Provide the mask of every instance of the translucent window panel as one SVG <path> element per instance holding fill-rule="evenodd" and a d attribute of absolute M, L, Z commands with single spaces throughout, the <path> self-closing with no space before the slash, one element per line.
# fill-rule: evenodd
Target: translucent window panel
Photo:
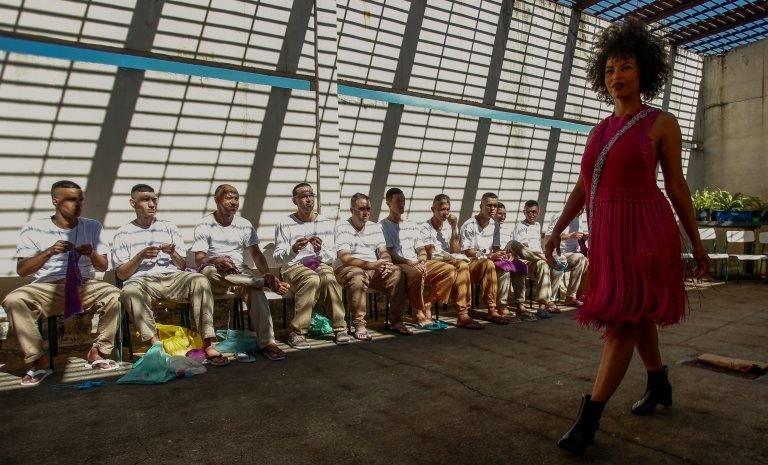
<path fill-rule="evenodd" d="M 580 173 L 580 166 L 582 157 L 588 134 L 563 131 L 561 131 L 554 164 L 546 211 L 546 218 L 542 218 L 542 224 L 547 221 L 551 215 L 561 211 L 564 206 L 568 196 L 578 180 Z"/>
<path fill-rule="evenodd" d="M 493 122 L 491 125 L 473 211 L 477 211 L 477 206 L 484 192 L 495 192 L 508 210 L 508 221 L 513 221 L 519 217 L 522 206 L 527 200 L 537 199 L 541 184 L 544 162 L 550 132 L 548 128 L 497 122 Z"/>
<path fill-rule="evenodd" d="M 499 1 L 482 0 L 475 2 L 441 0 L 427 3 L 421 28 L 409 85 L 409 89 L 413 91 L 477 102 L 482 102 L 491 58 L 501 5 Z"/>
<path fill-rule="evenodd" d="M 347 98 L 341 96 L 339 102 L 339 144 L 340 198 L 339 217 L 344 218 L 349 212 L 349 200 L 354 193 L 360 192 L 368 194 L 381 137 L 386 110 L 386 105 L 375 105 L 363 104 L 360 100 Z"/>
<path fill-rule="evenodd" d="M 407 2 L 396 0 L 337 0 L 336 5 L 339 22 L 338 31 L 339 35 L 337 65 L 339 79 L 388 87 L 392 85 L 408 16 L 409 6 Z"/>
<path fill-rule="evenodd" d="M 14 32 L 44 36 L 82 43 L 99 44 L 123 48 L 132 17 L 136 0 L 126 0 L 119 2 L 104 0 L 83 0 L 79 1 L 61 0 L 0 0 L 0 29 Z"/>
<path fill-rule="evenodd" d="M 564 115 L 567 118 L 571 118 L 591 123 L 596 123 L 609 114 L 612 108 L 598 99 L 586 77 L 586 70 L 589 57 L 592 52 L 592 46 L 599 32 L 609 24 L 605 21 L 588 15 L 582 15 L 579 24 L 578 32 Z"/>
<path fill-rule="evenodd" d="M 678 50 L 673 70 L 670 96 L 669 111 L 676 116 L 681 128 L 683 141 L 692 141 L 693 134 L 703 69 L 703 59 L 699 56 L 685 50 Z"/>
<path fill-rule="evenodd" d="M 285 38 L 288 22 L 294 2 L 282 0 L 260 0 L 256 1 L 224 0 L 213 2 L 202 2 L 194 0 L 166 0 L 163 9 L 152 51 L 184 57 L 273 70 L 278 70 L 278 59 L 287 39 L 295 45 L 297 38 Z M 297 73 L 314 75 L 314 19 L 309 17 L 305 37 L 301 38 L 303 43 Z"/>
<path fill-rule="evenodd" d="M 298 182 L 317 182 L 317 163 L 314 154 L 315 132 L 315 98 L 312 92 L 292 91 L 273 163 L 270 167 L 255 157 L 272 88 L 264 86 L 153 72 L 146 72 L 121 159 L 105 226 L 110 232 L 131 219 L 133 213 L 127 201 L 131 187 L 138 183 L 148 183 L 159 192 L 161 199 L 159 210 L 163 217 L 177 223 L 186 241 L 191 241 L 193 227 L 203 215 L 216 208 L 212 193 L 220 183 L 233 184 L 241 193 L 241 207 L 249 202 L 248 183 L 252 170 L 270 170 L 271 174 L 258 224 L 250 217 L 265 244 L 274 241 L 274 228 L 277 221 L 295 208 L 290 200 L 291 188 Z"/>
<path fill-rule="evenodd" d="M 506 44 L 503 66 L 496 103 L 501 107 L 553 116 L 558 87 L 561 77 L 565 46 L 569 23 L 569 12 L 567 8 L 552 2 L 538 2 L 530 1 L 514 1 L 513 15 Z"/>
<path fill-rule="evenodd" d="M 0 70 L 0 164 L 3 168 L 0 178 L 0 217 L 5 220 L 0 225 L 0 275 L 15 274 L 15 265 L 12 259 L 21 226 L 32 218 L 48 215 L 52 210 L 49 192 L 51 183 L 63 179 L 70 179 L 85 188 L 115 74 L 115 68 L 111 67 L 0 52 L 2 63 Z"/>

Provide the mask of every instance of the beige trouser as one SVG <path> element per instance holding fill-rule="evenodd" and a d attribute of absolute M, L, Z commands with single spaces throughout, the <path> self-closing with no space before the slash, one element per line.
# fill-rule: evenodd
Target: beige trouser
<path fill-rule="evenodd" d="M 346 290 L 349 298 L 348 303 L 353 316 L 353 324 L 354 328 L 364 327 L 366 323 L 365 317 L 366 311 L 366 291 L 369 287 L 389 294 L 391 308 L 390 321 L 392 325 L 401 322 L 403 312 L 407 299 L 404 279 L 399 267 L 395 267 L 385 278 L 376 270 L 366 270 L 353 266 L 339 266 L 335 271 L 338 280 Z"/>
<path fill-rule="evenodd" d="M 178 272 L 146 275 L 131 278 L 124 283 L 122 291 L 123 308 L 132 317 L 134 325 L 138 328 L 142 341 L 149 340 L 157 335 L 156 325 L 152 308 L 152 301 L 165 300 L 182 303 L 190 303 L 193 311 L 195 324 L 203 339 L 216 338 L 213 322 L 213 316 L 214 304 L 210 285 L 208 279 L 202 274 L 185 271 Z"/>
<path fill-rule="evenodd" d="M 533 251 L 516 241 L 510 241 L 504 250 L 511 251 L 518 257 L 529 262 L 528 269 L 528 276 L 533 280 L 534 286 L 534 300 L 538 302 L 548 302 L 552 300 L 552 277 L 557 275 L 557 280 L 561 279 L 562 273 L 551 269 L 543 253 Z"/>
<path fill-rule="evenodd" d="M 447 302 L 452 298 L 456 306 L 458 316 L 467 315 L 471 308 L 471 281 L 469 263 L 463 260 L 447 260 L 443 261 L 435 260 L 427 260 L 427 280 L 434 274 L 437 282 L 436 288 L 438 293 L 436 296 L 436 301 Z M 450 278 L 445 276 L 446 267 L 443 265 L 447 265 L 455 272 L 450 274 Z M 445 289 L 446 290 L 446 286 L 450 291 L 450 297 Z M 436 271 L 432 271 L 432 267 L 436 267 Z M 443 264 L 439 267 L 434 266 L 438 264 Z"/>
<path fill-rule="evenodd" d="M 427 260 L 426 265 L 426 276 L 422 275 L 416 268 L 408 264 L 397 264 L 405 276 L 408 299 L 416 312 L 423 312 L 425 308 L 424 289 L 425 283 L 429 283 L 430 291 L 426 301 L 430 303 L 439 302 L 448 302 L 460 268 L 446 261 L 434 260 Z M 469 286 L 469 269 L 464 265 L 466 277 L 464 285 Z"/>
<path fill-rule="evenodd" d="M 331 317 L 334 332 L 346 330 L 345 312 L 342 295 L 342 288 L 336 279 L 333 269 L 326 264 L 322 264 L 314 271 L 300 263 L 288 267 L 282 271 L 282 278 L 289 283 L 293 292 L 295 301 L 295 315 L 290 324 L 292 330 L 301 334 L 306 334 L 309 328 L 313 308 L 317 302 L 322 306 L 326 314 Z"/>
<path fill-rule="evenodd" d="M 506 272 L 496 269 L 498 284 L 498 308 L 507 308 L 511 299 L 515 309 L 524 302 L 525 294 L 525 281 L 526 275 L 522 273 L 516 273 Z"/>
<path fill-rule="evenodd" d="M 470 274 L 471 282 L 480 285 L 485 304 L 490 308 L 495 307 L 498 293 L 498 281 L 493 262 L 488 259 L 472 259 L 468 265 Z"/>
<path fill-rule="evenodd" d="M 268 300 L 263 292 L 262 288 L 252 287 L 245 285 L 234 285 L 224 279 L 214 266 L 207 266 L 201 272 L 208 278 L 213 294 L 223 294 L 231 290 L 241 297 L 245 302 L 248 309 L 251 322 L 257 333 L 257 338 L 260 349 L 264 348 L 271 344 L 276 344 L 272 319 Z M 250 270 L 246 270 L 241 273 L 248 276 L 258 276 L 256 271 Z"/>
<path fill-rule="evenodd" d="M 588 260 L 584 255 L 578 252 L 562 254 L 568 263 L 568 277 L 566 289 L 566 298 L 575 298 L 577 295 L 586 271 Z M 552 286 L 553 292 L 559 289 L 562 278 L 564 273 L 553 272 L 551 277 L 552 281 Z"/>
<path fill-rule="evenodd" d="M 64 281 L 57 283 L 33 283 L 25 285 L 9 293 L 2 303 L 11 319 L 19 346 L 23 354 L 25 363 L 29 364 L 43 356 L 42 339 L 37 326 L 37 319 L 63 314 L 64 306 Z M 121 291 L 114 286 L 105 282 L 91 279 L 85 282 L 81 288 L 80 295 L 83 308 L 99 316 L 96 341 L 92 344 L 101 354 L 108 355 L 113 351 L 115 334 L 118 328 L 120 310 L 119 297 Z"/>

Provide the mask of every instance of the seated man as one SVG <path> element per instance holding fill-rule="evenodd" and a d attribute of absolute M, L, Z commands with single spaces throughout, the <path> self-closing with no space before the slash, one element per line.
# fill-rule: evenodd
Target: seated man
<path fill-rule="evenodd" d="M 502 314 L 506 311 L 510 299 L 513 300 L 514 315 L 508 317 L 510 323 L 518 323 L 524 321 L 537 321 L 538 319 L 526 309 L 524 304 L 525 290 L 525 280 L 526 274 L 512 271 L 502 271 L 497 266 L 496 271 L 499 285 L 498 302 L 498 306 Z M 506 217 L 507 215 L 505 206 L 499 202 L 496 211 L 494 219 L 498 223 L 497 233 L 499 238 L 493 242 L 506 250 L 506 245 L 511 241 L 513 232 L 513 225 L 506 223 Z M 514 258 L 514 254 L 510 253 L 508 259 Z"/>
<path fill-rule="evenodd" d="M 122 292 L 123 308 L 132 318 L 139 331 L 142 341 L 159 342 L 152 307 L 152 300 L 168 300 L 176 302 L 189 302 L 192 307 L 195 324 L 204 341 L 204 348 L 208 363 L 217 366 L 227 365 L 230 360 L 211 346 L 216 339 L 213 323 L 213 299 L 208 279 L 201 274 L 185 271 L 185 261 L 186 247 L 176 225 L 168 221 L 157 219 L 158 197 L 153 188 L 145 184 L 137 184 L 132 188 L 130 202 L 136 213 L 136 219 L 118 229 L 114 237 L 112 260 L 118 278 L 125 281 Z"/>
<path fill-rule="evenodd" d="M 335 253 L 333 221 L 315 212 L 315 193 L 308 183 L 299 183 L 292 189 L 292 199 L 297 208 L 296 212 L 290 215 L 276 226 L 276 246 L 273 255 L 276 261 L 282 265 L 281 272 L 282 276 L 294 291 L 295 303 L 295 315 L 290 324 L 291 330 L 288 337 L 288 344 L 297 349 L 306 349 L 311 348 L 305 337 L 308 331 L 313 308 L 316 303 L 320 303 L 331 318 L 336 344 L 340 345 L 349 344 L 351 339 L 347 331 L 341 286 L 336 279 L 332 267 L 328 265 L 334 260 Z"/>
<path fill-rule="evenodd" d="M 338 279 L 347 290 L 349 298 L 349 308 L 353 315 L 354 337 L 359 340 L 371 340 L 372 338 L 365 325 L 366 303 L 365 293 L 369 287 L 389 294 L 391 309 L 389 330 L 408 336 L 413 333 L 402 323 L 402 313 L 406 305 L 406 294 L 404 278 L 399 268 L 393 264 L 389 254 L 380 224 L 369 221 L 370 215 L 370 205 L 368 195 L 357 193 L 352 196 L 350 204 L 351 217 L 337 224 L 334 232 L 337 254 L 334 268 Z"/>
<path fill-rule="evenodd" d="M 207 276 L 211 284 L 212 291 L 216 294 L 224 293 L 231 288 L 244 299 L 248 308 L 250 319 L 256 331 L 260 350 L 269 360 L 276 361 L 285 359 L 285 354 L 276 344 L 269 303 L 262 289 L 265 285 L 282 295 L 291 287 L 274 277 L 270 272 L 266 259 L 258 246 L 259 240 L 250 221 L 236 214 L 239 208 L 239 194 L 236 188 L 226 183 L 217 187 L 214 194 L 217 209 L 201 219 L 194 229 L 194 242 L 191 249 L 195 254 L 195 259 L 199 269 Z M 254 272 L 245 266 L 244 253 L 249 253 L 262 277 L 257 277 Z M 251 361 L 250 357 L 242 361 Z"/>
<path fill-rule="evenodd" d="M 460 236 L 457 225 L 458 219 L 451 212 L 450 198 L 444 194 L 439 194 L 434 199 L 431 209 L 433 214 L 431 218 L 420 225 L 419 231 L 424 245 L 423 251 L 428 259 L 426 262 L 427 280 L 433 275 L 442 276 L 444 267 L 436 267 L 438 263 L 449 265 L 453 272 L 450 278 L 435 279 L 438 283 L 436 298 L 446 302 L 449 294 L 453 297 L 457 310 L 457 327 L 482 331 L 485 327 L 468 316 L 471 308 L 471 282 L 468 259 L 460 254 Z M 419 255 L 423 254 L 419 249 Z M 445 283 L 443 287 L 439 285 Z"/>
<path fill-rule="evenodd" d="M 115 333 L 118 327 L 120 307 L 119 302 L 120 291 L 108 283 L 94 279 L 94 270 L 107 271 L 109 248 L 102 231 L 102 225 L 96 220 L 80 217 L 84 199 L 81 188 L 76 183 L 64 180 L 54 183 L 51 188 L 51 196 L 55 211 L 54 215 L 30 221 L 23 226 L 15 255 L 17 259 L 17 272 L 21 277 L 34 276 L 34 281 L 9 293 L 2 303 L 10 318 L 25 363 L 30 367 L 20 380 L 23 386 L 36 386 L 51 373 L 37 325 L 38 319 L 63 314 L 65 307 L 65 291 L 70 305 L 95 313 L 98 318 L 97 335 L 92 347 L 86 354 L 87 367 L 102 370 L 111 370 L 117 367 L 116 362 L 104 358 L 113 351 Z M 65 288 L 75 291 L 79 297 L 71 298 Z M 66 283 L 68 274 L 75 282 Z M 73 274 L 81 274 L 82 282 L 78 279 Z"/>
<path fill-rule="evenodd" d="M 508 249 L 518 257 L 529 262 L 529 277 L 533 280 L 534 288 L 534 298 L 540 307 L 536 314 L 539 318 L 546 319 L 551 317 L 549 312 L 560 313 L 560 311 L 552 300 L 552 283 L 551 276 L 562 272 L 551 269 L 544 256 L 541 244 L 541 226 L 536 220 L 539 214 L 538 201 L 530 200 L 524 204 L 524 219 L 516 224 L 512 233 L 512 239 L 508 245 Z"/>
<path fill-rule="evenodd" d="M 577 217 L 572 220 L 568 227 L 561 235 L 561 254 L 566 260 L 568 267 L 569 277 L 566 288 L 566 297 L 563 305 L 578 307 L 583 304 L 577 298 L 583 280 L 587 273 L 588 261 L 586 256 L 580 252 L 582 242 L 586 241 L 588 234 L 586 231 L 586 224 L 582 219 L 581 213 Z M 545 242 L 552 233 L 554 226 L 563 212 L 559 212 L 551 217 L 545 238 Z M 552 282 L 553 290 L 559 289 L 561 280 L 563 273 L 555 273 L 552 277 Z"/>
<path fill-rule="evenodd" d="M 497 195 L 489 192 L 484 194 L 481 199 L 479 213 L 465 221 L 460 229 L 461 249 L 470 259 L 469 267 L 472 284 L 480 284 L 483 297 L 488 309 L 488 320 L 495 323 L 504 325 L 509 323 L 507 315 L 499 313 L 496 308 L 497 304 L 498 282 L 493 260 L 497 260 L 506 256 L 506 252 L 493 250 L 496 230 L 496 224 L 493 219 L 498 201 Z"/>

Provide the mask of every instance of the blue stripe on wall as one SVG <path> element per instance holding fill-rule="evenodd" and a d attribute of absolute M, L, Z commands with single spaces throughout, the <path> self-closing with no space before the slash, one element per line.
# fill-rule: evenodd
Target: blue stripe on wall
<path fill-rule="evenodd" d="M 491 109 L 484 107 L 413 96 L 383 91 L 366 89 L 345 85 L 338 85 L 338 94 L 366 99 L 417 107 L 465 115 L 525 124 L 551 127 L 574 132 L 588 132 L 592 129 L 591 125 L 581 124 L 550 118 L 534 116 L 513 112 Z"/>
<path fill-rule="evenodd" d="M 176 61 L 172 59 L 140 56 L 113 51 L 100 50 L 74 45 L 66 45 L 42 41 L 0 36 L 0 49 L 8 52 L 116 66 L 124 68 L 164 72 L 263 85 L 300 90 L 311 90 L 310 80 L 285 77 L 215 66 Z M 575 132 L 589 132 L 593 126 L 573 122 L 459 103 L 344 85 L 338 85 L 338 93 L 342 95 L 404 105 L 502 121 L 555 128 Z"/>
<path fill-rule="evenodd" d="M 277 76 L 248 71 L 236 70 L 223 67 L 204 65 L 159 58 L 138 56 L 129 54 L 33 40 L 4 37 L 0 36 L 0 49 L 9 52 L 108 65 L 131 69 L 156 71 L 195 76 L 300 90 L 311 90 L 311 82 L 307 80 Z"/>

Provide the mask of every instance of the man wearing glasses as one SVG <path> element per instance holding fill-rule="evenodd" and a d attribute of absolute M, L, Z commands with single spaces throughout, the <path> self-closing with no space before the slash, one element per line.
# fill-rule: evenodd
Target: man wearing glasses
<path fill-rule="evenodd" d="M 295 315 L 290 324 L 291 331 L 288 336 L 288 344 L 297 349 L 309 349 L 310 345 L 305 338 L 310 324 L 312 309 L 319 302 L 332 321 L 336 344 L 341 345 L 349 344 L 351 338 L 347 332 L 341 286 L 338 282 L 330 265 L 335 257 L 334 234 L 333 221 L 314 211 L 316 197 L 311 185 L 307 183 L 299 183 L 292 189 L 292 199 L 297 208 L 295 212 L 276 225 L 274 258 L 281 266 L 281 276 L 293 289 L 295 301 Z"/>
<path fill-rule="evenodd" d="M 334 236 L 336 245 L 337 257 L 334 266 L 337 278 L 347 290 L 349 298 L 349 307 L 353 315 L 354 337 L 359 340 L 371 340 L 373 336 L 367 331 L 365 322 L 366 304 L 365 293 L 369 287 L 389 294 L 391 305 L 390 325 L 389 329 L 403 335 L 413 334 L 402 322 L 402 313 L 407 303 L 405 284 L 401 270 L 393 263 L 387 248 L 381 225 L 370 221 L 371 208 L 368 195 L 357 193 L 352 196 L 350 204 L 351 217 L 341 222 L 336 226 Z"/>

